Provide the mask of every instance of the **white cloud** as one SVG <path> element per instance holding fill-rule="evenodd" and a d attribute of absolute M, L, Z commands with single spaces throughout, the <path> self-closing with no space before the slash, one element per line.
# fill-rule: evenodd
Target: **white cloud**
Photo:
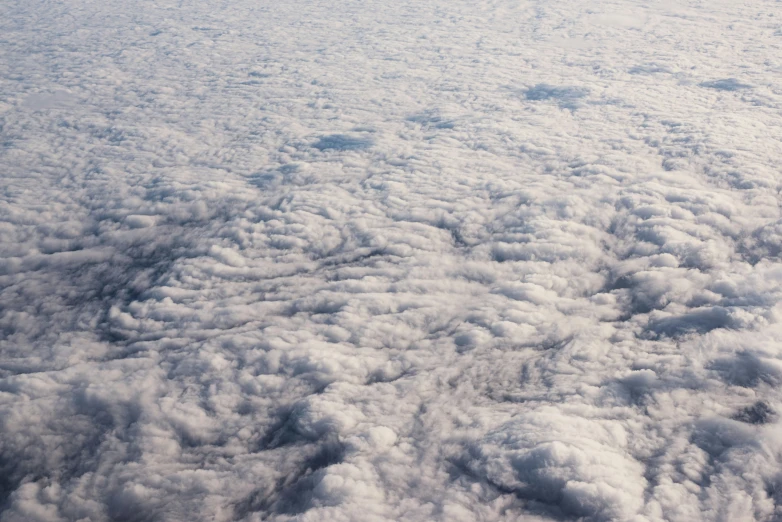
<path fill-rule="evenodd" d="M 770 51 L 779 30 L 768 2 L 631 6 L 625 2 L 325 2 L 305 0 L 274 4 L 134 1 L 98 7 L 68 0 L 57 5 L 28 2 L 0 6 L 4 57 L 0 64 L 0 520 L 561 520 L 771 520 L 778 516 L 782 358 L 779 184 L 778 71 Z"/>

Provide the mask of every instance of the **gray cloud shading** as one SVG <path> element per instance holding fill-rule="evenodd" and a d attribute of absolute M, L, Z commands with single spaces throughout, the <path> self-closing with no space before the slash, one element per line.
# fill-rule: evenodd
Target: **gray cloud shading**
<path fill-rule="evenodd" d="M 781 283 L 779 72 L 770 55 L 776 6 L 764 1 L 691 4 L 452 2 L 195 2 L 45 3 L 35 0 L 0 5 L 0 521 L 230 521 L 773 520 L 780 517 Z"/>

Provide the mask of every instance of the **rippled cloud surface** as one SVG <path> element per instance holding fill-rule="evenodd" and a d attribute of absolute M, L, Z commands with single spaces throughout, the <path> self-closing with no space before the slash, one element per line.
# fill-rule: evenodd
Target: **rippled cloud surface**
<path fill-rule="evenodd" d="M 0 521 L 27 521 L 615 521 L 775 520 L 782 516 L 782 225 L 779 164 L 782 159 L 782 15 L 777 2 L 588 0 L 290 0 L 174 1 L 8 0 L 0 9 Z"/>

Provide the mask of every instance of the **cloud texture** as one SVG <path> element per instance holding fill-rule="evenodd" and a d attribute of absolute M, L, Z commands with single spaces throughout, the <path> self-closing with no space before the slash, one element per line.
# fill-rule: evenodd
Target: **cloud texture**
<path fill-rule="evenodd" d="M 691 2 L 501 0 L 216 2 L 125 0 L 119 2 L 10 0 L 0 10 L 0 521 L 433 521 L 570 520 L 609 521 L 773 520 L 782 516 L 782 347 L 782 217 L 780 205 L 782 27 L 778 5 L 770 0 Z"/>

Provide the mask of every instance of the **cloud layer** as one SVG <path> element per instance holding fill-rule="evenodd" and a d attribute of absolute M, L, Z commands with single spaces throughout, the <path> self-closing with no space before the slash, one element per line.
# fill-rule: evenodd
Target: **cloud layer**
<path fill-rule="evenodd" d="M 774 1 L 692 3 L 566 0 L 409 2 L 206 2 L 129 0 L 108 5 L 68 0 L 55 5 L 35 0 L 0 5 L 0 329 L 0 521 L 92 520 L 336 521 L 665 520 L 771 520 L 782 516 L 780 483 L 782 384 L 782 222 L 778 168 L 782 148 L 780 67 L 774 58 L 781 32 Z"/>

